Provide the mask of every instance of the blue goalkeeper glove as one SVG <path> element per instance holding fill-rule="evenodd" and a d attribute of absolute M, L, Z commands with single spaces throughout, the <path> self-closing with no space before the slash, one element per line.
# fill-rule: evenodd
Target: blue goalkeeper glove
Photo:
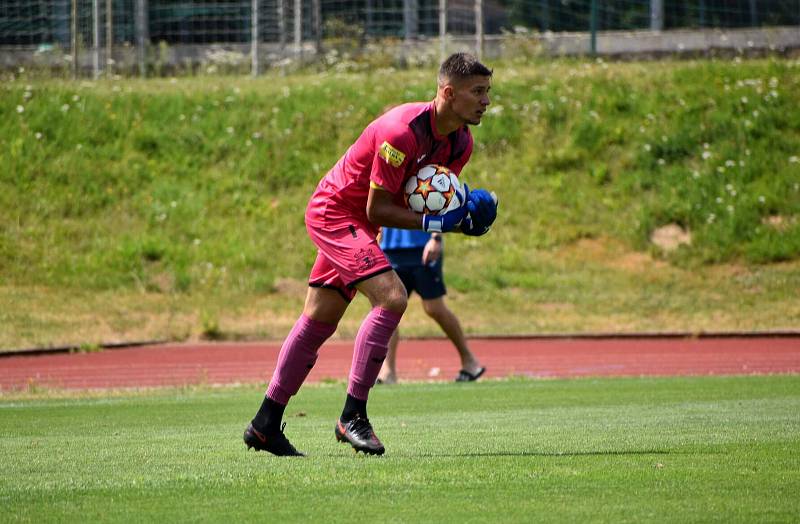
<path fill-rule="evenodd" d="M 480 236 L 488 232 L 496 218 L 497 214 L 497 201 L 494 195 L 483 189 L 477 189 L 469 194 L 467 201 L 467 205 L 468 213 L 461 225 L 461 229 L 464 234 L 471 236 Z"/>
<path fill-rule="evenodd" d="M 469 190 L 468 185 L 464 184 L 465 199 L 459 207 L 439 216 L 433 215 L 423 215 L 423 230 L 427 232 L 438 232 L 443 233 L 452 231 L 458 228 L 462 223 L 467 215 L 468 210 L 467 205 L 469 201 Z"/>

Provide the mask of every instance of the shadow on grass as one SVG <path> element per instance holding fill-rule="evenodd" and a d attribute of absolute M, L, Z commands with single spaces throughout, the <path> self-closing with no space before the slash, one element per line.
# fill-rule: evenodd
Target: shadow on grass
<path fill-rule="evenodd" d="M 441 457 L 445 458 L 452 457 L 515 457 L 531 456 L 538 457 L 562 457 L 585 456 L 615 456 L 638 455 L 666 455 L 676 453 L 672 451 L 660 450 L 631 450 L 629 451 L 586 451 L 564 452 L 523 451 L 472 452 L 439 454 L 435 453 L 418 455 L 415 455 L 419 457 L 431 457 L 429 458 Z"/>
<path fill-rule="evenodd" d="M 387 458 L 453 458 L 470 457 L 474 458 L 481 457 L 569 457 L 592 456 L 636 456 L 682 454 L 686 452 L 663 450 L 630 450 L 628 451 L 586 451 L 564 452 L 524 451 L 467 452 L 459 453 L 429 453 L 415 454 L 395 453 L 387 454 Z M 335 457 L 353 457 L 349 452 L 345 455 L 337 454 L 327 454 L 324 456 Z"/>

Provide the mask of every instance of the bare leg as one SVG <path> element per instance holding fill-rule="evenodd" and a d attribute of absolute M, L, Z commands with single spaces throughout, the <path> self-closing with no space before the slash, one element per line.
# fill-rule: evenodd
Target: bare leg
<path fill-rule="evenodd" d="M 379 374 L 379 380 L 385 384 L 395 384 L 397 380 L 396 359 L 397 349 L 399 342 L 399 327 L 393 334 L 389 342 L 389 346 L 386 359 Z"/>
<path fill-rule="evenodd" d="M 443 296 L 435 299 L 423 300 L 423 306 L 426 313 L 437 322 L 447 336 L 455 346 L 459 354 L 462 369 L 467 370 L 471 375 L 476 373 L 481 369 L 481 364 L 469 349 L 467 342 L 459 321 L 455 314 L 447 307 Z"/>

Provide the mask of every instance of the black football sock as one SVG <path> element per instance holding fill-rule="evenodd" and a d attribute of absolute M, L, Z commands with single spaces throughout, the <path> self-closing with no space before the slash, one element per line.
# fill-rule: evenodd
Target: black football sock
<path fill-rule="evenodd" d="M 286 406 L 275 401 L 266 396 L 260 408 L 252 421 L 253 426 L 259 431 L 278 430 L 285 410 Z"/>
<path fill-rule="evenodd" d="M 343 422 L 348 422 L 359 416 L 363 418 L 367 418 L 367 401 L 358 399 L 349 394 L 348 393 L 346 400 L 340 419 Z"/>

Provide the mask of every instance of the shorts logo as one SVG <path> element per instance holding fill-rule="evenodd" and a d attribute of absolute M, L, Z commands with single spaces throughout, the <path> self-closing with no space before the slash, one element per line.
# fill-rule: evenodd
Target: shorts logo
<path fill-rule="evenodd" d="M 371 248 L 366 249 L 360 249 L 355 255 L 355 259 L 361 271 L 370 270 L 375 264 L 375 256 Z"/>
<path fill-rule="evenodd" d="M 395 167 L 399 167 L 403 162 L 406 156 L 406 155 L 399 150 L 392 146 L 388 141 L 384 141 L 379 150 L 379 155 L 388 163 Z"/>

